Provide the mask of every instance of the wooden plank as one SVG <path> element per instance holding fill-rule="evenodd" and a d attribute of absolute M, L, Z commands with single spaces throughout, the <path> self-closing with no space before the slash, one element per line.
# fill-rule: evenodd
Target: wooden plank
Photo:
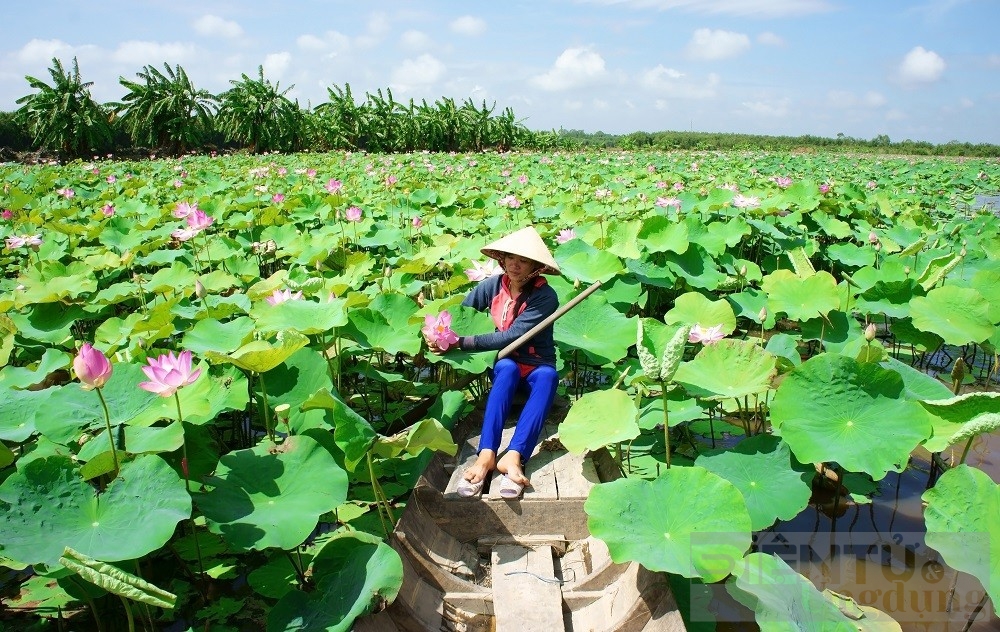
<path fill-rule="evenodd" d="M 540 546 L 549 546 L 555 555 L 561 556 L 566 552 L 568 540 L 561 534 L 518 535 L 502 534 L 496 534 L 477 538 L 477 549 L 482 553 L 489 553 L 494 547 L 504 545 L 516 545 L 530 548 Z"/>
<path fill-rule="evenodd" d="M 538 452 L 527 462 L 526 473 L 532 485 L 526 488 L 524 494 L 524 499 L 541 500 L 556 500 L 558 496 L 556 473 L 553 463 L 557 456 L 555 452 Z"/>
<path fill-rule="evenodd" d="M 556 579 L 551 547 L 541 546 L 530 548 L 514 545 L 499 545 L 492 550 L 492 579 L 496 632 L 551 632 L 565 629 L 562 607 L 562 592 Z"/>
<path fill-rule="evenodd" d="M 558 490 L 558 498 L 563 499 L 586 499 L 592 487 L 599 481 L 596 469 L 589 455 L 582 455 L 572 454 L 567 452 L 559 456 L 553 465 L 555 479 Z"/>

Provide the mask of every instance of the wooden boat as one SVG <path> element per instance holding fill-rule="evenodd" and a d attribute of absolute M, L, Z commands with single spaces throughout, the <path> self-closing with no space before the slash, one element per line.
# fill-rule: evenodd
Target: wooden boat
<path fill-rule="evenodd" d="M 646 570 L 637 563 L 614 564 L 604 543 L 588 534 L 584 503 L 592 485 L 618 477 L 618 470 L 605 450 L 583 456 L 568 453 L 559 442 L 555 426 L 549 425 L 525 470 L 532 483 L 517 500 L 502 499 L 497 492 L 500 477 L 495 474 L 478 497 L 462 498 L 455 491 L 465 469 L 475 461 L 478 434 L 463 443 L 457 457 L 436 454 L 420 478 L 390 540 L 404 562 L 404 583 L 396 600 L 384 611 L 355 621 L 356 632 L 447 630 L 470 632 L 555 631 L 683 632 L 685 627 L 665 575 Z M 455 436 L 469 436 L 481 427 L 481 411 L 476 411 L 455 428 Z M 512 423 L 518 411 L 515 404 L 501 447 L 502 454 L 513 433 Z M 568 404 L 556 405 L 552 418 L 564 416 Z"/>

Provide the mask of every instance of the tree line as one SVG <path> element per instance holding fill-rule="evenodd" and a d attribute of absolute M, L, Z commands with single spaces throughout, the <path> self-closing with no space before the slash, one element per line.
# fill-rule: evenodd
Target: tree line
<path fill-rule="evenodd" d="M 111 151 L 145 148 L 164 154 L 173 155 L 216 148 L 247 151 L 252 153 L 345 150 L 378 152 L 507 150 L 515 148 L 550 148 L 557 134 L 529 131 L 509 107 L 496 113 L 496 103 L 476 105 L 470 98 L 458 105 L 453 98 L 441 98 L 433 103 L 395 100 L 390 89 L 365 94 L 364 101 L 356 103 L 349 84 L 328 88 L 328 101 L 308 110 L 286 95 L 294 86 L 285 89 L 265 78 L 262 66 L 255 77 L 244 75 L 218 96 L 195 86 L 181 66 L 144 66 L 136 80 L 118 79 L 126 91 L 120 102 L 100 104 L 90 94 L 91 83 L 83 81 L 76 57 L 69 68 L 54 57 L 49 72 L 51 83 L 29 76 L 25 79 L 35 92 L 17 99 L 18 110 L 0 115 L 0 146 L 17 150 L 34 149 L 55 153 L 62 159 L 82 158 Z"/>

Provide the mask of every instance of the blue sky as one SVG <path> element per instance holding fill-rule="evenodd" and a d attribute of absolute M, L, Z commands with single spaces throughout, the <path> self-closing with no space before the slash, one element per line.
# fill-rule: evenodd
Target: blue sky
<path fill-rule="evenodd" d="M 391 87 L 395 100 L 451 98 L 510 107 L 529 129 L 578 129 L 611 133 L 669 130 L 863 138 L 886 135 L 893 141 L 1000 143 L 1000 0 L 675 0 L 393 1 L 117 0 L 8 2 L 0 30 L 0 110 L 13 111 L 16 99 L 32 92 L 24 78 L 28 74 L 47 82 L 53 56 L 69 65 L 75 55 L 97 101 L 113 101 L 124 94 L 117 78 L 131 79 L 146 65 L 180 64 L 198 88 L 220 93 L 243 73 L 255 77 L 258 65 L 304 106 L 326 102 L 328 86 L 350 84 L 357 101 L 366 93 Z"/>

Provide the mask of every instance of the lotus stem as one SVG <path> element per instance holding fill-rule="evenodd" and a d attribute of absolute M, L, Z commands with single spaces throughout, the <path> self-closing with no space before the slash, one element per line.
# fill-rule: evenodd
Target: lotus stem
<path fill-rule="evenodd" d="M 665 451 L 665 461 L 667 469 L 669 470 L 671 466 L 670 441 L 670 434 L 667 399 L 667 386 L 666 382 L 662 381 L 660 382 L 661 390 L 661 398 L 663 406 L 663 419 L 664 429 Z"/>
<path fill-rule="evenodd" d="M 80 591 L 88 605 L 95 622 L 96 628 L 98 632 L 105 632 L 100 618 L 97 611 L 95 602 L 88 593 L 86 587 L 76 574 L 72 574 L 68 576 L 70 580 L 78 585 Z"/>
<path fill-rule="evenodd" d="M 971 628 L 979 614 L 986 604 L 989 595 L 986 591 L 972 612 L 962 632 L 968 632 Z"/>
<path fill-rule="evenodd" d="M 260 382 L 262 392 L 264 421 L 266 431 L 272 443 L 276 443 L 275 437 L 270 422 L 270 408 L 266 388 L 266 384 L 262 373 L 256 373 Z"/>
<path fill-rule="evenodd" d="M 366 457 L 369 473 L 380 521 L 387 538 L 390 536 L 391 532 L 386 523 L 386 516 L 383 511 L 388 515 L 390 523 L 394 523 L 387 501 L 382 490 L 377 481 L 374 470 L 371 452 L 366 452 Z"/>
<path fill-rule="evenodd" d="M 974 435 L 970 437 L 966 444 L 959 462 L 959 465 L 964 464 L 968 454 L 972 446 L 974 441 L 979 435 Z"/>
<path fill-rule="evenodd" d="M 124 607 L 126 614 L 129 632 L 135 632 L 134 620 L 131 608 L 129 604 L 127 599 L 123 596 L 119 595 Z"/>
<path fill-rule="evenodd" d="M 191 492 L 189 470 L 189 464 L 186 445 L 187 443 L 183 431 L 183 420 L 181 406 L 178 391 L 174 391 L 174 396 L 177 412 L 177 417 L 182 429 L 182 459 L 181 464 L 187 493 L 190 497 Z M 201 575 L 204 576 L 205 573 L 196 524 L 193 515 L 189 518 Z"/>
<path fill-rule="evenodd" d="M 116 477 L 120 467 L 117 456 L 117 451 L 110 422 L 110 415 L 108 407 L 102 393 L 102 389 L 98 387 L 94 390 L 96 390 L 104 412 L 107 432 L 109 437 L 110 445 L 113 459 L 115 475 Z"/>

